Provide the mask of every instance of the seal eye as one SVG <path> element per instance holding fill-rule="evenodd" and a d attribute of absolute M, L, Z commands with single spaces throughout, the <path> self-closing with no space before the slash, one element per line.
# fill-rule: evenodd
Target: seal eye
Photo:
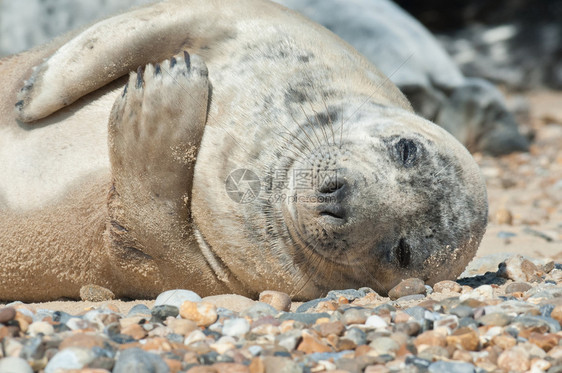
<path fill-rule="evenodd" d="M 417 158 L 417 147 L 414 141 L 407 139 L 401 138 L 395 146 L 400 161 L 404 167 L 412 167 L 414 163 Z"/>

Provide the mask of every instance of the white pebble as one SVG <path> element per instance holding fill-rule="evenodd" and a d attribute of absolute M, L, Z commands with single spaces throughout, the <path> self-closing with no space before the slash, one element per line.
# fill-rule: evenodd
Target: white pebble
<path fill-rule="evenodd" d="M 33 371 L 29 364 L 24 360 L 18 357 L 7 357 L 0 360 L 0 373 L 12 373 L 16 372 L 21 373 L 33 373 Z"/>
<path fill-rule="evenodd" d="M 372 315 L 367 318 L 367 319 L 365 323 L 365 326 L 372 328 L 384 328 L 388 326 L 387 322 L 379 316 L 377 315 Z"/>
<path fill-rule="evenodd" d="M 222 331 L 223 335 L 235 337 L 240 337 L 244 335 L 249 331 L 250 327 L 249 323 L 246 319 L 242 318 L 236 318 L 234 319 L 229 319 L 225 321 Z"/>
<path fill-rule="evenodd" d="M 33 337 L 39 335 L 37 334 L 50 335 L 54 334 L 54 329 L 52 325 L 46 322 L 42 321 L 36 321 L 31 324 L 28 329 L 28 333 Z"/>
<path fill-rule="evenodd" d="M 154 307 L 161 305 L 165 305 L 174 306 L 179 309 L 185 301 L 197 302 L 201 302 L 202 298 L 197 294 L 193 291 L 180 289 L 173 290 L 169 290 L 162 293 L 155 299 Z"/>

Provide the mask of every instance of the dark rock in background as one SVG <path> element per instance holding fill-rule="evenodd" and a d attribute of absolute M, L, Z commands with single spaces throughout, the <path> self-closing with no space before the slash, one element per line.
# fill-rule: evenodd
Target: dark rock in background
<path fill-rule="evenodd" d="M 418 1 L 412 0 L 395 0 L 434 33 L 466 75 L 483 77 L 497 83 L 504 84 L 513 89 L 526 89 L 544 87 L 562 90 L 562 0 L 501 0 L 497 1 L 475 0 L 468 2 L 437 0 Z"/>

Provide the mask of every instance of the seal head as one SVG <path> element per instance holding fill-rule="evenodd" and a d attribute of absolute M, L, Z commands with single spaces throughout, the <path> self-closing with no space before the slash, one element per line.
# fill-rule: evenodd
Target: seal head
<path fill-rule="evenodd" d="M 308 164 L 312 174 L 317 173 L 316 184 L 310 189 L 299 189 L 298 170 L 302 166 L 298 164 L 294 166 L 289 184 L 290 190 L 283 206 L 283 215 L 291 235 L 309 263 L 334 263 L 342 274 L 384 293 L 403 278 L 418 277 L 431 284 L 441 280 L 458 276 L 474 255 L 485 229 L 487 214 L 486 194 L 484 184 L 473 161 L 467 162 L 468 152 L 441 128 L 404 112 L 378 108 L 385 112 L 383 116 L 366 113 L 353 123 L 354 132 L 338 146 L 320 148 L 299 163 Z M 334 272 L 330 282 L 341 277 Z M 443 142 L 450 145 L 446 148 L 442 147 Z"/>

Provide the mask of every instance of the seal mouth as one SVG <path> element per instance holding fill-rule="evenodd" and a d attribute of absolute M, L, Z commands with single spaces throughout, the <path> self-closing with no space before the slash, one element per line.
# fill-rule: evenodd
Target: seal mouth
<path fill-rule="evenodd" d="M 338 203 L 334 204 L 325 204 L 318 207 L 318 215 L 325 220 L 330 223 L 337 224 L 341 224 L 345 223 L 346 219 L 346 212 L 342 205 Z"/>
<path fill-rule="evenodd" d="M 411 248 L 403 237 L 399 241 L 398 245 L 395 247 L 394 252 L 399 265 L 402 268 L 406 268 L 410 265 L 411 261 Z"/>

